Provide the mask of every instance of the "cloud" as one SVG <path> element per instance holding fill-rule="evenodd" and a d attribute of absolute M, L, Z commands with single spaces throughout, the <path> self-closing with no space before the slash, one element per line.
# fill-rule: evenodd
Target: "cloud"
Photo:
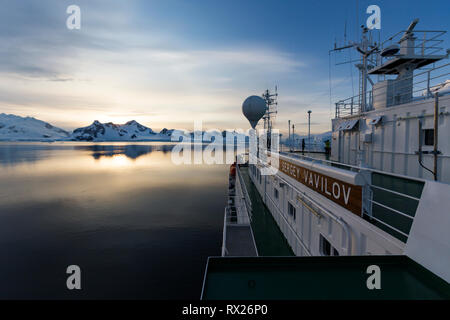
<path fill-rule="evenodd" d="M 139 29 L 136 24 L 130 23 L 136 18 L 136 9 L 130 2 L 97 2 L 79 1 L 82 12 L 82 23 L 80 31 L 68 31 L 65 26 L 65 11 L 68 1 L 8 2 L 0 14 L 0 41 L 7 44 L 0 49 L 0 108 L 15 113 L 34 116 L 69 129 L 89 123 L 93 120 L 123 122 L 133 118 L 152 127 L 172 127 L 181 125 L 189 129 L 195 119 L 201 119 L 208 125 L 219 128 L 248 127 L 246 121 L 241 115 L 241 103 L 248 95 L 257 94 L 278 83 L 281 89 L 279 119 L 285 121 L 287 117 L 301 114 L 303 109 L 312 106 L 318 109 L 327 109 L 329 104 L 324 97 L 329 87 L 315 89 L 314 82 L 305 86 L 305 80 L 314 76 L 303 72 L 309 65 L 302 57 L 261 43 L 234 44 L 200 43 L 192 39 L 186 39 L 184 34 L 172 34 L 156 29 Z"/>

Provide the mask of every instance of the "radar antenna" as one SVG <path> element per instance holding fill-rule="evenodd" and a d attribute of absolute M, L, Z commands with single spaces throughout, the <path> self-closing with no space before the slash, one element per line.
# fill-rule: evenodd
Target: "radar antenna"
<path fill-rule="evenodd" d="M 399 42 L 401 42 L 407 38 L 411 35 L 412 35 L 412 32 L 416 25 L 418 24 L 419 20 L 418 18 L 417 18 L 413 20 L 407 29 L 402 37 Z"/>

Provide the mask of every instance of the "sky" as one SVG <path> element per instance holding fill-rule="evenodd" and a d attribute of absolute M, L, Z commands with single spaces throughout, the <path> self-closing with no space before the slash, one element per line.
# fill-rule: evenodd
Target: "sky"
<path fill-rule="evenodd" d="M 0 112 L 26 116 L 32 116 L 68 130 L 88 125 L 94 121 L 122 123 L 133 119 L 153 129 L 172 128 L 192 130 L 195 120 L 202 120 L 204 129 L 248 129 L 249 125 L 241 111 L 243 101 L 249 95 L 261 95 L 264 90 L 278 88 L 278 110 L 275 127 L 286 133 L 288 120 L 296 124 L 296 132 L 306 132 L 307 110 L 312 110 L 311 133 L 330 131 L 335 102 L 353 95 L 357 89 L 357 71 L 350 64 L 335 66 L 336 62 L 351 58 L 350 53 L 329 56 L 329 51 L 335 44 L 343 44 L 345 29 L 348 40 L 359 40 L 360 27 L 370 15 L 365 13 L 368 5 L 375 4 L 381 8 L 381 28 L 380 35 L 382 39 L 406 28 L 414 18 L 420 18 L 419 26 L 423 29 L 449 30 L 450 0 L 428 0 L 369 1 L 357 0 L 325 1 L 281 0 L 160 0 L 156 1 L 120 0 L 0 0 Z M 81 29 L 71 31 L 66 27 L 67 7 L 74 4 L 81 8 Z M 446 34 L 444 46 L 450 49 L 450 39 Z"/>

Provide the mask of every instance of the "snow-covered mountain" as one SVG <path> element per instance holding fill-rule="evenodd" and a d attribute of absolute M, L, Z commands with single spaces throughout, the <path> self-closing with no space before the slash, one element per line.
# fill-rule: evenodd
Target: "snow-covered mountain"
<path fill-rule="evenodd" d="M 159 133 L 155 133 L 152 129 L 142 125 L 133 120 L 121 125 L 115 124 L 111 122 L 107 123 L 102 123 L 96 120 L 92 124 L 86 127 L 82 127 L 74 130 L 71 136 L 71 140 L 82 141 L 138 141 L 147 140 L 170 141 L 173 130 L 164 129 Z"/>
<path fill-rule="evenodd" d="M 10 114 L 0 113 L 0 140 L 5 141 L 42 141 L 65 140 L 71 135 L 68 132 L 62 129 L 55 127 L 48 123 L 31 117 L 22 117 Z"/>
<path fill-rule="evenodd" d="M 281 143 L 287 146 L 293 146 L 297 148 L 301 148 L 303 138 L 305 142 L 305 148 L 311 150 L 322 151 L 325 146 L 325 141 L 329 140 L 331 143 L 332 133 L 333 132 L 329 131 L 324 133 L 316 134 L 311 134 L 311 146 L 309 146 L 308 135 L 300 135 L 296 134 L 292 135 L 290 139 L 287 137 L 281 140 Z"/>
<path fill-rule="evenodd" d="M 14 115 L 7 115 L 2 113 L 0 116 L 0 141 L 53 141 L 57 140 L 88 141 L 171 141 L 172 137 L 176 133 L 177 141 L 183 141 L 180 135 L 189 136 L 194 142 L 194 133 L 164 128 L 158 133 L 134 120 L 128 122 L 124 124 L 102 123 L 96 120 L 91 125 L 76 129 L 71 133 L 53 126 L 46 122 L 30 117 L 22 117 Z M 237 141 L 244 141 L 248 142 L 248 136 L 237 132 L 217 131 L 211 136 L 211 132 L 200 131 L 196 134 L 203 136 L 203 142 L 211 142 L 216 140 L 214 135 L 221 135 L 224 143 L 226 135 L 234 136 Z"/>

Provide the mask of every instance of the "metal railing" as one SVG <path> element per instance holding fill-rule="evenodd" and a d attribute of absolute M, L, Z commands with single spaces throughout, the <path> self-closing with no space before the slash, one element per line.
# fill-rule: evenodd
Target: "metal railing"
<path fill-rule="evenodd" d="M 445 49 L 441 46 L 444 42 L 443 37 L 447 32 L 442 30 L 413 30 L 414 38 L 414 46 L 407 46 L 404 48 L 410 49 L 414 49 L 415 54 L 420 56 L 429 55 L 433 55 L 441 53 Z M 385 48 L 394 44 L 398 44 L 408 30 L 401 30 L 381 43 L 380 50 L 382 50 Z M 385 58 L 381 57 L 381 64 L 384 63 L 383 59 L 385 60 L 390 58 Z"/>
<path fill-rule="evenodd" d="M 252 216 L 251 214 L 252 210 L 252 204 L 244 181 L 238 165 L 236 167 L 236 175 L 234 187 L 228 197 L 230 203 L 225 207 L 224 216 L 224 221 L 222 245 L 222 256 L 225 256 L 229 254 L 226 246 L 227 242 L 227 229 L 234 226 L 238 227 L 243 226 L 248 227 L 250 232 L 255 250 L 256 256 L 258 256 L 258 251 L 251 226 Z"/>
<path fill-rule="evenodd" d="M 360 97 L 358 95 L 342 100 L 338 101 L 335 105 L 335 118 L 339 118 L 343 117 L 352 116 L 356 114 L 360 114 L 361 112 L 361 105 L 359 101 Z M 369 101 L 371 98 L 371 91 L 367 91 L 370 96 Z"/>
<path fill-rule="evenodd" d="M 237 177 L 239 178 L 237 179 L 239 183 L 236 184 L 238 184 L 242 194 L 243 194 L 243 200 L 244 200 L 247 211 L 250 220 L 251 222 L 252 212 L 252 204 L 246 187 L 245 182 L 243 178 L 238 164 L 236 167 Z"/>
<path fill-rule="evenodd" d="M 371 172 L 383 174 L 399 178 L 408 179 L 420 182 L 425 182 L 426 180 L 424 179 L 397 174 L 371 168 L 361 167 L 354 165 L 339 162 L 331 160 L 316 158 L 301 154 L 295 153 L 297 154 L 292 154 L 284 152 L 279 153 L 291 157 L 296 157 L 304 159 L 309 161 L 326 165 L 338 167 L 346 169 L 351 171 L 358 172 L 362 170 L 370 171 Z"/>
<path fill-rule="evenodd" d="M 303 151 L 301 146 L 302 144 L 301 139 L 290 139 L 292 140 L 286 139 L 286 141 L 282 143 L 281 142 L 279 148 L 280 146 L 281 151 L 285 151 L 306 152 L 304 153 L 313 152 L 325 152 L 325 147 L 326 147 L 324 142 L 318 142 L 316 141 L 309 144 L 307 142 Z"/>
<path fill-rule="evenodd" d="M 445 95 L 450 94 L 450 81 L 448 81 L 450 77 L 450 62 L 428 70 L 424 70 L 409 77 L 405 77 L 401 79 L 389 81 L 372 89 L 367 92 L 368 101 L 366 103 L 366 111 L 372 111 L 378 102 L 379 103 L 389 107 L 422 100 L 429 99 L 437 92 L 441 95 Z M 339 101 L 335 104 L 335 118 L 349 117 L 360 114 L 362 112 L 359 94 Z"/>
<path fill-rule="evenodd" d="M 368 111 L 373 110 L 375 104 L 379 104 L 381 100 L 387 107 L 408 103 L 412 101 L 430 98 L 438 89 L 444 89 L 439 85 L 444 84 L 450 74 L 449 63 L 438 66 L 434 65 L 428 69 L 417 69 L 422 71 L 411 76 L 394 79 L 391 75 L 384 76 L 384 80 L 391 80 L 381 85 L 377 83 L 375 88 L 366 91 L 365 110 L 362 110 L 362 92 L 356 95 L 339 101 L 335 104 L 335 118 L 347 117 L 359 114 L 364 111 Z M 418 30 L 414 30 L 414 34 L 415 38 L 414 45 L 409 47 L 401 43 L 401 50 L 411 51 L 418 58 L 429 56 L 440 57 L 445 56 L 442 45 L 443 41 L 442 37 L 447 31 Z M 400 31 L 389 38 L 380 45 L 380 52 L 385 48 L 393 44 L 399 43 L 406 31 Z M 376 67 L 382 65 L 389 60 L 403 56 L 403 54 L 398 54 L 388 57 L 383 57 L 377 53 L 377 59 L 371 58 L 369 63 Z M 448 83 L 447 92 L 442 94 L 450 94 L 450 83 Z M 447 58 L 449 55 L 449 50 L 447 50 Z"/>
<path fill-rule="evenodd" d="M 226 255 L 228 252 L 226 248 L 226 235 L 227 229 L 226 231 L 227 225 L 227 207 L 225 207 L 224 216 L 223 233 L 222 245 L 221 256 L 226 256 Z"/>

